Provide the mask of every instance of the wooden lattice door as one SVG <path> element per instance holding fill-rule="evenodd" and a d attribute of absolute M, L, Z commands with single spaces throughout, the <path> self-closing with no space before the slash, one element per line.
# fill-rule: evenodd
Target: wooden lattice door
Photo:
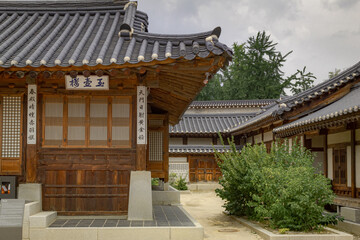
<path fill-rule="evenodd" d="M 334 171 L 333 184 L 336 185 L 346 185 L 347 181 L 347 161 L 346 148 L 340 148 L 338 149 L 334 149 L 333 155 L 334 161 Z"/>
<path fill-rule="evenodd" d="M 151 172 L 151 176 L 154 178 L 159 178 L 164 179 L 166 183 L 168 180 L 169 165 L 168 158 L 168 133 L 169 135 L 167 115 L 157 114 L 148 114 L 148 143 L 147 154 L 146 169 Z"/>

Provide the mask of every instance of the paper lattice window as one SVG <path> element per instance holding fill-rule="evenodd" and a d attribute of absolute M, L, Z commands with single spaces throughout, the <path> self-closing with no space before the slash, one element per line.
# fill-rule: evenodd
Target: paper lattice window
<path fill-rule="evenodd" d="M 163 161 L 163 133 L 159 131 L 150 131 L 148 132 L 149 136 L 149 161 L 155 161 L 155 162 L 159 161 Z"/>
<path fill-rule="evenodd" d="M 3 127 L 2 132 L 3 130 L 2 145 L 2 157 L 9 158 L 20 158 L 20 139 L 21 135 L 20 131 L 21 119 L 21 97 L 3 97 Z"/>

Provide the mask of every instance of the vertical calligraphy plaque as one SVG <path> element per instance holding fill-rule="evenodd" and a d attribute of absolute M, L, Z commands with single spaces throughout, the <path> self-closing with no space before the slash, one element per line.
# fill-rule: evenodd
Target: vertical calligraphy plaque
<path fill-rule="evenodd" d="M 137 86 L 137 144 L 147 144 L 147 87 L 143 86 Z"/>
<path fill-rule="evenodd" d="M 37 98 L 37 88 L 36 84 L 29 84 L 28 87 L 28 94 L 27 105 L 28 103 L 27 112 L 27 144 L 36 144 L 36 118 Z"/>

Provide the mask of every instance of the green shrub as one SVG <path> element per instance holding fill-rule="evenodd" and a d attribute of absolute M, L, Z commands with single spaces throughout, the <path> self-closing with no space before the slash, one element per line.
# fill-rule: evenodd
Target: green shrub
<path fill-rule="evenodd" d="M 154 186 L 158 186 L 159 184 L 159 178 L 151 178 L 151 185 Z"/>
<path fill-rule="evenodd" d="M 246 216 L 257 221 L 269 220 L 270 226 L 274 228 L 286 228 L 297 231 L 307 231 L 315 229 L 322 225 L 326 224 L 323 214 L 325 204 L 332 204 L 334 195 L 331 189 L 330 180 L 317 173 L 313 165 L 313 156 L 310 151 L 298 145 L 293 145 L 291 151 L 287 144 L 282 144 L 276 143 L 268 154 L 265 145 L 256 145 L 252 146 L 248 145 L 241 150 L 241 154 L 237 151 L 233 142 L 230 144 L 232 151 L 225 153 L 215 153 L 223 176 L 219 181 L 223 188 L 216 190 L 218 196 L 225 200 L 225 208 L 230 214 Z"/>
<path fill-rule="evenodd" d="M 169 177 L 169 184 L 173 187 L 178 190 L 188 190 L 188 188 L 186 182 L 186 178 L 185 178 L 181 176 L 178 177 L 176 173 L 171 173 Z"/>
<path fill-rule="evenodd" d="M 175 187 L 176 189 L 181 190 L 188 190 L 187 184 L 186 183 L 186 179 L 181 176 L 180 176 L 176 182 Z"/>

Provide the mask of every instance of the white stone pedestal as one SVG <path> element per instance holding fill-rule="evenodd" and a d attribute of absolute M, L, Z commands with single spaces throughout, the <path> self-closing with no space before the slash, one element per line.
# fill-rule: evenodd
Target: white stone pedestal
<path fill-rule="evenodd" d="M 131 171 L 130 182 L 129 200 L 128 209 L 128 220 L 153 220 L 152 196 L 151 181 L 151 172 L 147 171 Z"/>
<path fill-rule="evenodd" d="M 39 202 L 42 207 L 42 185 L 38 183 L 26 183 L 24 184 L 19 184 L 18 193 L 18 198 L 21 199 L 28 201 L 30 201 Z"/>

